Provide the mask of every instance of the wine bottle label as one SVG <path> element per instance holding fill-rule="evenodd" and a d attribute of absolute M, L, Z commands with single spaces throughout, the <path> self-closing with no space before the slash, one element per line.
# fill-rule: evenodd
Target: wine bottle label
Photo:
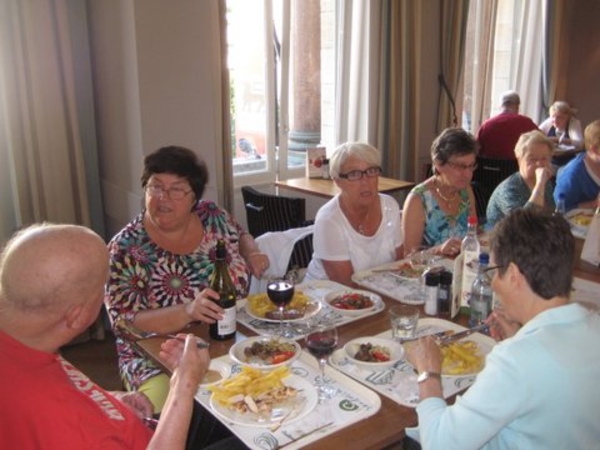
<path fill-rule="evenodd" d="M 218 321 L 218 334 L 222 336 L 228 335 L 236 331 L 236 309 L 235 304 L 234 306 L 224 309 L 223 319 Z"/>

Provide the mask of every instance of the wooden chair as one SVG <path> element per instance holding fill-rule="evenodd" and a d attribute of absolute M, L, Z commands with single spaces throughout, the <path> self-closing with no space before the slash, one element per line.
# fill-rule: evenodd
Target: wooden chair
<path fill-rule="evenodd" d="M 495 188 L 505 179 L 514 173 L 518 170 L 518 164 L 516 160 L 508 160 L 494 159 L 478 156 L 477 161 L 478 166 L 473 175 L 472 181 L 477 184 L 481 194 L 485 199 L 486 206 Z"/>
<path fill-rule="evenodd" d="M 247 217 L 248 230 L 253 237 L 257 237 L 267 232 L 283 231 L 304 226 L 305 220 L 305 198 L 277 196 L 260 192 L 249 186 L 244 186 L 241 188 Z"/>

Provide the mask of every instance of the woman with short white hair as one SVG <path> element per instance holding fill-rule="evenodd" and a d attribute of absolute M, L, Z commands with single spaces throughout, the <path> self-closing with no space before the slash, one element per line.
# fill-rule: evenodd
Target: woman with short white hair
<path fill-rule="evenodd" d="M 549 107 L 549 117 L 540 124 L 539 129 L 553 142 L 557 145 L 566 148 L 574 150 L 581 150 L 583 147 L 583 135 L 581 123 L 575 116 L 577 110 L 573 108 L 565 101 L 556 101 Z"/>
<path fill-rule="evenodd" d="M 378 180 L 381 173 L 381 156 L 379 150 L 368 144 L 360 142 L 349 142 L 339 146 L 330 159 L 330 174 L 341 192 L 321 207 L 316 216 L 313 240 L 314 253 L 304 280 L 320 280 L 327 279 L 352 286 L 351 276 L 356 272 L 400 259 L 403 253 L 402 244 L 401 215 L 398 203 L 394 198 L 378 192 Z"/>

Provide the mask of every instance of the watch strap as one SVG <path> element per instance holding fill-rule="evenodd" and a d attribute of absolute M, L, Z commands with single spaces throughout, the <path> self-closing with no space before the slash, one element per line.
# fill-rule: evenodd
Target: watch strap
<path fill-rule="evenodd" d="M 420 372 L 417 378 L 417 383 L 421 383 L 431 378 L 438 379 L 436 380 L 441 380 L 441 374 L 436 372 L 428 371 L 423 371 L 425 372 Z"/>

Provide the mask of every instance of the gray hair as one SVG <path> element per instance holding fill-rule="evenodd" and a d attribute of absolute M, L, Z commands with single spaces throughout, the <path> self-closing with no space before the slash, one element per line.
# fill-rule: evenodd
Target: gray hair
<path fill-rule="evenodd" d="M 504 92 L 501 97 L 501 106 L 518 105 L 520 105 L 520 97 L 519 95 L 516 91 L 512 90 L 510 91 Z"/>
<path fill-rule="evenodd" d="M 570 107 L 570 105 L 565 101 L 556 101 L 550 106 L 549 111 L 550 116 L 554 111 L 561 113 L 566 114 L 570 117 L 574 116 L 576 114 L 577 110 Z"/>
<path fill-rule="evenodd" d="M 381 154 L 379 150 L 369 144 L 362 142 L 348 142 L 338 146 L 331 157 L 329 166 L 331 176 L 335 179 L 339 178 L 341 168 L 349 157 L 354 157 L 359 159 L 371 166 L 381 167 Z"/>
<path fill-rule="evenodd" d="M 521 158 L 525 156 L 529 151 L 532 146 L 538 144 L 545 144 L 547 147 L 550 154 L 551 154 L 554 148 L 553 142 L 548 139 L 541 131 L 537 130 L 532 130 L 532 131 L 521 134 L 515 146 L 514 153 L 517 158 Z"/>

